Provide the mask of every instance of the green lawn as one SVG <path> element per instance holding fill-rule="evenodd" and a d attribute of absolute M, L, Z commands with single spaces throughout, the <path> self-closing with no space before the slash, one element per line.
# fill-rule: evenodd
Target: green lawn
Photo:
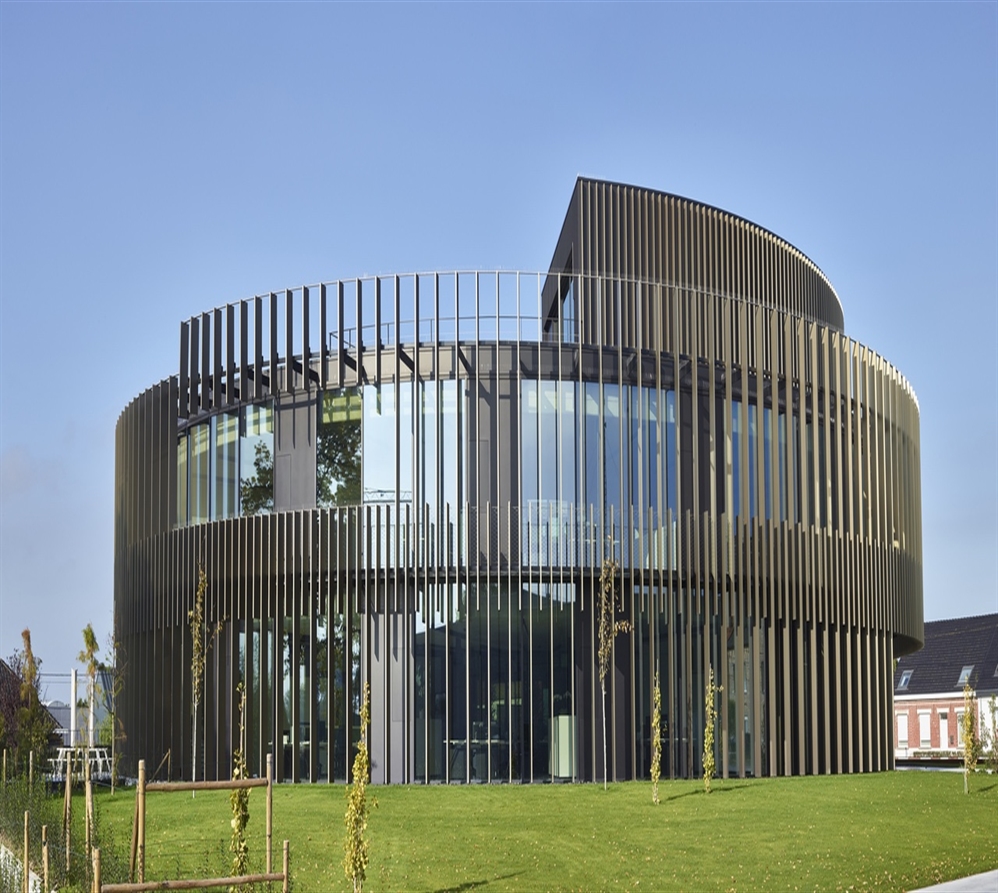
<path fill-rule="evenodd" d="M 616 784 L 607 791 L 593 785 L 369 787 L 378 804 L 369 821 L 371 856 L 367 887 L 371 890 L 461 891 L 584 890 L 786 890 L 909 889 L 998 867 L 998 779 L 977 775 L 970 796 L 963 795 L 962 776 L 953 773 L 897 772 L 863 776 L 721 781 L 708 796 L 696 782 L 664 782 L 660 806 L 652 805 L 650 783 Z M 147 801 L 147 879 L 227 873 L 230 810 L 226 791 L 197 794 L 149 794 Z M 298 893 L 349 889 L 341 868 L 344 786 L 279 786 L 274 795 L 275 866 L 280 866 L 280 840 L 290 839 L 293 889 Z M 126 791 L 100 798 L 101 822 L 127 852 L 135 795 Z M 250 796 L 252 870 L 262 870 L 265 795 L 257 788 Z"/>

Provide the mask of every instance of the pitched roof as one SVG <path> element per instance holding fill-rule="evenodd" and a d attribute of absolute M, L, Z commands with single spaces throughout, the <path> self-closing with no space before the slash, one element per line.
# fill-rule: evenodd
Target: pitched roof
<path fill-rule="evenodd" d="M 929 694 L 962 691 L 961 672 L 967 667 L 971 667 L 968 682 L 979 696 L 998 693 L 998 613 L 978 616 L 928 622 L 924 623 L 925 645 L 920 651 L 900 658 L 894 674 L 894 694 Z M 906 671 L 912 671 L 904 690 L 897 689 Z"/>
<path fill-rule="evenodd" d="M 0 697 L 8 708 L 15 711 L 21 704 L 21 679 L 13 669 L 0 657 Z M 44 714 L 48 719 L 50 725 L 54 728 L 58 726 L 58 722 L 48 707 L 42 704 Z"/>

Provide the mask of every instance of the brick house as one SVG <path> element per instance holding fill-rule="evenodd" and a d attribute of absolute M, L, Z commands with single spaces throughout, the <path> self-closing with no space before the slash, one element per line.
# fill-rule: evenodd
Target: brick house
<path fill-rule="evenodd" d="M 991 698 L 998 698 L 998 613 L 930 622 L 925 622 L 925 646 L 917 652 L 899 658 L 894 675 L 894 721 L 895 759 L 904 760 L 960 758 L 963 744 L 960 720 L 964 712 L 964 684 L 969 683 L 977 697 L 979 731 L 988 730 L 994 740 L 994 720 L 991 710 Z"/>

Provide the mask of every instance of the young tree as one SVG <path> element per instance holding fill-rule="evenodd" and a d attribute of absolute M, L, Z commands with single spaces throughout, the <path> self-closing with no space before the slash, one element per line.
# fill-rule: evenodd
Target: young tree
<path fill-rule="evenodd" d="M 964 687 L 964 710 L 960 720 L 964 754 L 964 786 L 965 794 L 969 792 L 969 775 L 975 771 L 980 751 L 977 729 L 977 705 L 976 694 L 967 682 Z"/>
<path fill-rule="evenodd" d="M 716 721 L 716 696 L 719 689 L 715 684 L 712 666 L 709 665 L 705 690 L 704 720 L 703 767 L 703 776 L 705 791 L 708 795 L 711 791 L 711 782 L 716 770 L 714 751 L 714 732 Z"/>
<path fill-rule="evenodd" d="M 604 789 L 607 789 L 606 705 L 606 678 L 609 671 L 613 639 L 619 633 L 627 632 L 631 629 L 629 621 L 614 621 L 613 617 L 616 604 L 616 580 L 619 573 L 619 564 L 613 556 L 612 552 L 604 560 L 601 567 L 597 609 L 599 613 L 599 620 L 597 629 L 598 645 L 598 666 L 602 698 L 602 727 L 603 749 Z M 620 609 L 623 610 L 622 595 Z"/>
<path fill-rule="evenodd" d="M 249 817 L 249 810 L 248 806 L 250 790 L 245 787 L 230 791 L 230 804 L 233 816 L 231 821 L 232 831 L 230 850 L 233 854 L 232 871 L 235 876 L 246 875 L 249 865 L 248 842 L 246 833 Z M 248 777 L 245 755 L 245 689 L 241 681 L 237 687 L 237 695 L 239 715 L 239 745 L 233 755 L 232 779 L 236 780 Z M 230 887 L 229 893 L 244 893 L 245 887 Z"/>
<path fill-rule="evenodd" d="M 42 760 L 47 754 L 52 726 L 51 720 L 40 700 L 40 672 L 41 660 L 35 658 L 32 648 L 30 630 L 25 628 L 22 632 L 23 649 L 12 657 L 11 666 L 20 679 L 20 704 L 17 711 L 15 744 L 16 750 L 15 761 L 27 772 L 32 752 Z"/>
<path fill-rule="evenodd" d="M 661 719 L 662 699 L 660 685 L 659 673 L 656 669 L 653 685 L 653 709 L 651 725 L 651 743 L 652 751 L 651 764 L 652 796 L 654 804 L 659 804 L 659 782 L 661 771 L 662 737 L 661 728 Z"/>
<path fill-rule="evenodd" d="M 100 649 L 92 626 L 89 622 L 82 631 L 84 647 L 78 655 L 77 660 L 84 665 L 87 678 L 88 720 L 88 747 L 93 748 L 95 744 L 94 738 L 95 718 L 95 702 L 97 695 L 97 674 L 99 663 L 96 656 Z"/>
<path fill-rule="evenodd" d="M 360 738 L 356 755 L 353 764 L 353 783 L 347 792 L 346 826 L 344 868 L 346 877 L 352 881 L 354 893 L 361 893 L 369 861 L 369 842 L 366 837 L 369 809 L 366 797 L 366 788 L 370 775 L 370 762 L 367 744 L 367 731 L 370 720 L 370 684 L 365 682 L 360 717 Z"/>
<path fill-rule="evenodd" d="M 203 690 L 204 674 L 209 650 L 214 639 L 221 630 L 222 624 L 220 620 L 213 631 L 209 633 L 205 611 L 205 598 L 207 591 L 207 577 L 203 565 L 198 563 L 198 582 L 196 587 L 194 608 L 189 613 L 189 620 L 192 642 L 191 670 L 192 676 L 192 711 L 193 715 L 192 734 L 192 780 L 196 782 L 197 754 L 197 728 L 198 712 Z"/>
<path fill-rule="evenodd" d="M 123 651 L 117 640 L 110 634 L 106 647 L 110 662 L 100 664 L 99 668 L 107 681 L 105 689 L 103 693 L 107 710 L 107 733 L 106 737 L 109 741 L 111 750 L 111 793 L 113 794 L 117 783 L 119 754 L 117 744 L 125 740 L 125 736 L 123 724 L 117 714 L 117 701 L 123 690 L 125 675 L 125 663 Z"/>

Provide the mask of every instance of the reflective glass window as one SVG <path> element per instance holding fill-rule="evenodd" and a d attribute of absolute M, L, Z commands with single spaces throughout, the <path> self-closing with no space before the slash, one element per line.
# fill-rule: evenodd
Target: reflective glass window
<path fill-rule="evenodd" d="M 213 519 L 218 520 L 233 517 L 237 514 L 238 502 L 238 472 L 239 422 L 238 414 L 222 413 L 212 417 L 210 422 L 213 446 L 211 512 Z"/>
<path fill-rule="evenodd" d="M 818 483 L 816 495 L 818 503 L 817 508 L 817 524 L 822 527 L 827 526 L 828 520 L 828 507 L 830 487 L 826 450 L 825 429 L 823 422 L 820 418 L 817 429 L 818 433 L 817 479 Z M 889 426 L 886 432 L 889 438 Z"/>
<path fill-rule="evenodd" d="M 549 780 L 552 772 L 550 738 L 553 707 L 551 677 L 551 605 L 547 593 L 547 586 L 534 583 L 524 590 L 524 602 L 530 604 L 531 620 L 530 628 L 531 640 L 530 647 L 533 670 L 531 684 L 532 720 L 530 724 L 532 775 L 535 781 Z"/>
<path fill-rule="evenodd" d="M 328 756 L 329 712 L 329 648 L 328 621 L 324 611 L 319 610 L 316 616 L 315 638 L 316 712 L 315 723 L 316 727 L 312 736 L 317 747 L 317 780 L 327 779 L 329 770 Z"/>
<path fill-rule="evenodd" d="M 469 772 L 466 704 L 467 690 L 467 591 L 465 585 L 447 584 L 449 603 L 449 640 L 448 659 L 450 684 L 446 703 L 449 708 L 449 730 L 448 774 L 451 781 L 466 781 Z"/>
<path fill-rule="evenodd" d="M 176 522 L 179 527 L 188 524 L 188 437 L 187 432 L 183 432 L 178 436 L 177 447 L 177 495 Z"/>
<path fill-rule="evenodd" d="M 779 491 L 780 521 L 787 521 L 787 496 L 786 433 L 787 421 L 785 412 L 778 415 L 778 483 Z"/>
<path fill-rule="evenodd" d="M 563 286 L 564 294 L 562 300 L 562 341 L 568 343 L 574 343 L 576 339 L 575 323 L 576 319 L 576 307 L 574 279 L 567 279 L 567 288 Z"/>
<path fill-rule="evenodd" d="M 677 510 L 677 496 L 678 492 L 677 483 L 676 454 L 676 419 L 675 390 L 668 390 L 666 394 L 666 449 L 667 471 L 667 507 L 672 510 L 674 518 Z"/>
<path fill-rule="evenodd" d="M 571 673 L 572 649 L 571 630 L 574 611 L 571 606 L 574 596 L 573 584 L 556 584 L 542 587 L 550 590 L 551 600 L 549 604 L 552 627 L 552 661 L 553 667 L 552 682 L 553 724 L 551 730 L 551 773 L 555 778 L 568 779 L 574 778 L 576 773 L 575 748 L 575 733 L 576 715 L 572 696 Z"/>
<path fill-rule="evenodd" d="M 768 520 L 772 519 L 772 481 L 771 458 L 771 422 L 772 410 L 768 407 L 764 407 L 763 431 L 764 493 L 764 517 Z"/>
<path fill-rule="evenodd" d="M 757 490 L 757 465 L 756 461 L 758 445 L 757 428 L 757 407 L 753 404 L 748 404 L 748 463 L 746 471 L 748 486 L 748 506 L 747 517 L 756 517 L 758 513 Z"/>
<path fill-rule="evenodd" d="M 810 420 L 806 422 L 805 430 L 807 463 L 805 468 L 808 505 L 808 515 L 807 522 L 811 525 L 816 524 L 815 505 L 815 464 L 813 434 L 813 426 Z"/>
<path fill-rule="evenodd" d="M 588 524 L 591 509 L 595 508 L 595 518 L 598 524 L 600 508 L 602 504 L 601 473 L 601 429 L 599 384 L 592 382 L 585 382 L 584 389 L 583 448 L 585 452 L 584 491 L 583 500 L 586 520 Z M 599 556 L 590 556 L 590 561 L 597 560 Z"/>
<path fill-rule="evenodd" d="M 543 381 L 538 384 L 540 389 L 539 404 L 539 434 L 538 443 L 540 459 L 539 478 L 540 499 L 547 503 L 558 500 L 558 481 L 559 477 L 558 458 L 559 449 L 558 438 L 558 383 L 553 381 Z"/>
<path fill-rule="evenodd" d="M 604 515 L 605 535 L 612 536 L 614 545 L 614 555 L 619 558 L 620 530 L 621 464 L 626 461 L 626 454 L 622 451 L 621 403 L 617 384 L 605 384 L 603 390 L 603 432 L 602 445 L 604 462 L 602 503 Z M 614 530 L 609 530 L 611 506 Z"/>
<path fill-rule="evenodd" d="M 413 386 L 410 380 L 398 384 L 399 395 L 397 411 L 398 421 L 398 496 L 400 501 L 411 503 L 413 498 L 413 446 L 414 438 L 413 415 Z"/>
<path fill-rule="evenodd" d="M 738 518 L 741 514 L 741 490 L 740 486 L 741 474 L 741 440 L 740 401 L 732 401 L 731 450 L 732 472 L 731 478 L 732 494 L 732 516 Z"/>
<path fill-rule="evenodd" d="M 441 489 L 444 507 L 450 506 L 451 528 L 447 531 L 452 555 L 456 557 L 458 548 L 464 550 L 464 539 L 461 535 L 460 521 L 467 477 L 467 424 L 466 411 L 467 381 L 448 380 L 441 383 L 439 387 L 440 397 L 441 436 L 442 472 Z"/>
<path fill-rule="evenodd" d="M 363 499 L 365 503 L 394 502 L 396 491 L 396 421 L 394 384 L 366 385 L 363 390 L 364 435 Z"/>
<path fill-rule="evenodd" d="M 274 511 L 274 433 L 272 404 L 268 403 L 242 407 L 242 430 L 240 440 L 240 473 L 239 477 L 240 497 L 240 511 L 244 516 Z"/>
<path fill-rule="evenodd" d="M 338 505 L 355 505 L 361 503 L 361 447 L 362 401 L 359 387 L 325 392 L 322 396 L 321 415 L 317 441 L 317 506 L 328 507 Z"/>
<path fill-rule="evenodd" d="M 190 442 L 189 460 L 190 464 L 189 475 L 190 487 L 188 503 L 190 523 L 195 524 L 207 522 L 209 518 L 211 436 L 209 423 L 205 422 L 187 429 Z"/>
<path fill-rule="evenodd" d="M 426 553 L 432 562 L 438 560 L 435 550 L 438 540 L 434 533 L 437 523 L 436 511 L 439 504 L 438 487 L 438 465 L 439 461 L 438 440 L 439 417 L 437 395 L 437 384 L 434 380 L 419 383 L 419 392 L 422 404 L 420 426 L 421 448 L 419 454 L 420 495 L 423 504 L 429 507 L 429 521 L 430 529 L 423 531 Z M 420 513 L 420 524 L 424 523 Z"/>

